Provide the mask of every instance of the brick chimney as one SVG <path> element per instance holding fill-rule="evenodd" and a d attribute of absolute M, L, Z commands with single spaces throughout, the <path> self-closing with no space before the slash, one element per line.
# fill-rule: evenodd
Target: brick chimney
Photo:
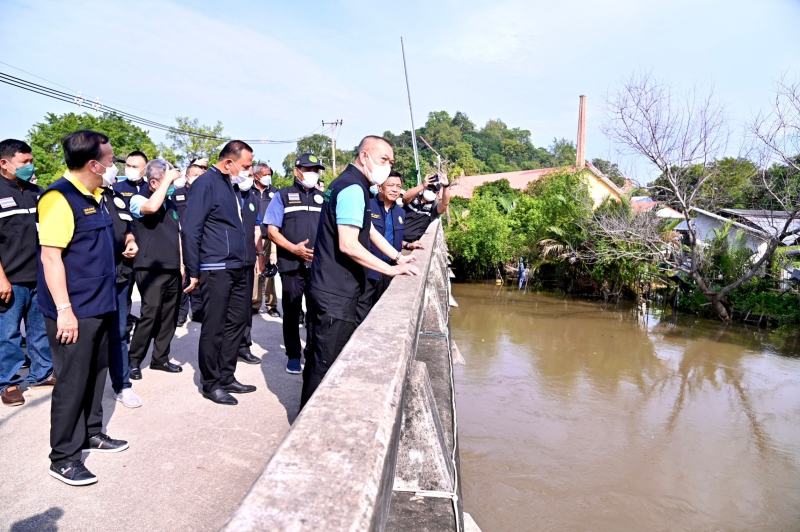
<path fill-rule="evenodd" d="M 586 144 L 586 130 L 585 132 L 586 113 L 585 109 L 586 103 L 586 95 L 580 95 L 579 114 L 578 136 L 577 141 L 577 149 L 576 164 L 577 168 L 584 168 L 586 161 L 586 154 L 585 150 Z"/>

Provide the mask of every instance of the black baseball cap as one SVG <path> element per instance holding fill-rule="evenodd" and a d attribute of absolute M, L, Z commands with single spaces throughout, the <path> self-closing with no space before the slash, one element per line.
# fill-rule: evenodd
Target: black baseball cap
<path fill-rule="evenodd" d="M 297 158 L 295 163 L 295 167 L 316 168 L 320 168 L 325 170 L 325 167 L 317 156 L 313 154 L 308 153 L 304 153 Z"/>

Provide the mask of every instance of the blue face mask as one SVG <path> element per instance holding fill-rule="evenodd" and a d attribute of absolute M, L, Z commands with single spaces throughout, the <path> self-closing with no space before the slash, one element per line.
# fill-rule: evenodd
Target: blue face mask
<path fill-rule="evenodd" d="M 378 192 L 378 186 L 376 185 L 371 185 L 369 189 L 371 195 L 373 196 L 377 196 Z"/>
<path fill-rule="evenodd" d="M 35 169 L 33 164 L 28 164 L 21 167 L 17 168 L 9 161 L 10 165 L 15 168 L 14 177 L 22 181 L 29 182 L 32 178 L 35 173 Z"/>
<path fill-rule="evenodd" d="M 175 189 L 174 185 L 170 184 L 167 191 L 167 196 L 169 197 L 173 195 L 175 190 Z"/>

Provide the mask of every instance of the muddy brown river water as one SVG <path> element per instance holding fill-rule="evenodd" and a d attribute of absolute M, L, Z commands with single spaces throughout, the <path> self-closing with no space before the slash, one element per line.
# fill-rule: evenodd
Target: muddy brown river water
<path fill-rule="evenodd" d="M 633 306 L 605 305 L 550 295 L 525 293 L 484 284 L 455 284 L 452 291 L 460 306 L 452 311 L 452 333 L 468 365 L 456 367 L 458 423 L 465 507 L 484 531 L 800 531 L 800 338 L 685 316 L 651 310 L 643 315 Z"/>

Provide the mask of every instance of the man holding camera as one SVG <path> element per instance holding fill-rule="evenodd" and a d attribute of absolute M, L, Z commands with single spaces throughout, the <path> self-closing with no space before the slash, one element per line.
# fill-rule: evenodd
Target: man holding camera
<path fill-rule="evenodd" d="M 432 221 L 445 212 L 449 204 L 450 198 L 449 183 L 445 173 L 441 172 L 437 174 L 431 174 L 425 177 L 423 183 L 410 189 L 404 194 L 403 199 L 405 214 L 405 227 L 403 235 L 403 240 L 410 243 L 419 240 L 423 235 Z M 437 199 L 441 191 L 441 200 Z"/>

